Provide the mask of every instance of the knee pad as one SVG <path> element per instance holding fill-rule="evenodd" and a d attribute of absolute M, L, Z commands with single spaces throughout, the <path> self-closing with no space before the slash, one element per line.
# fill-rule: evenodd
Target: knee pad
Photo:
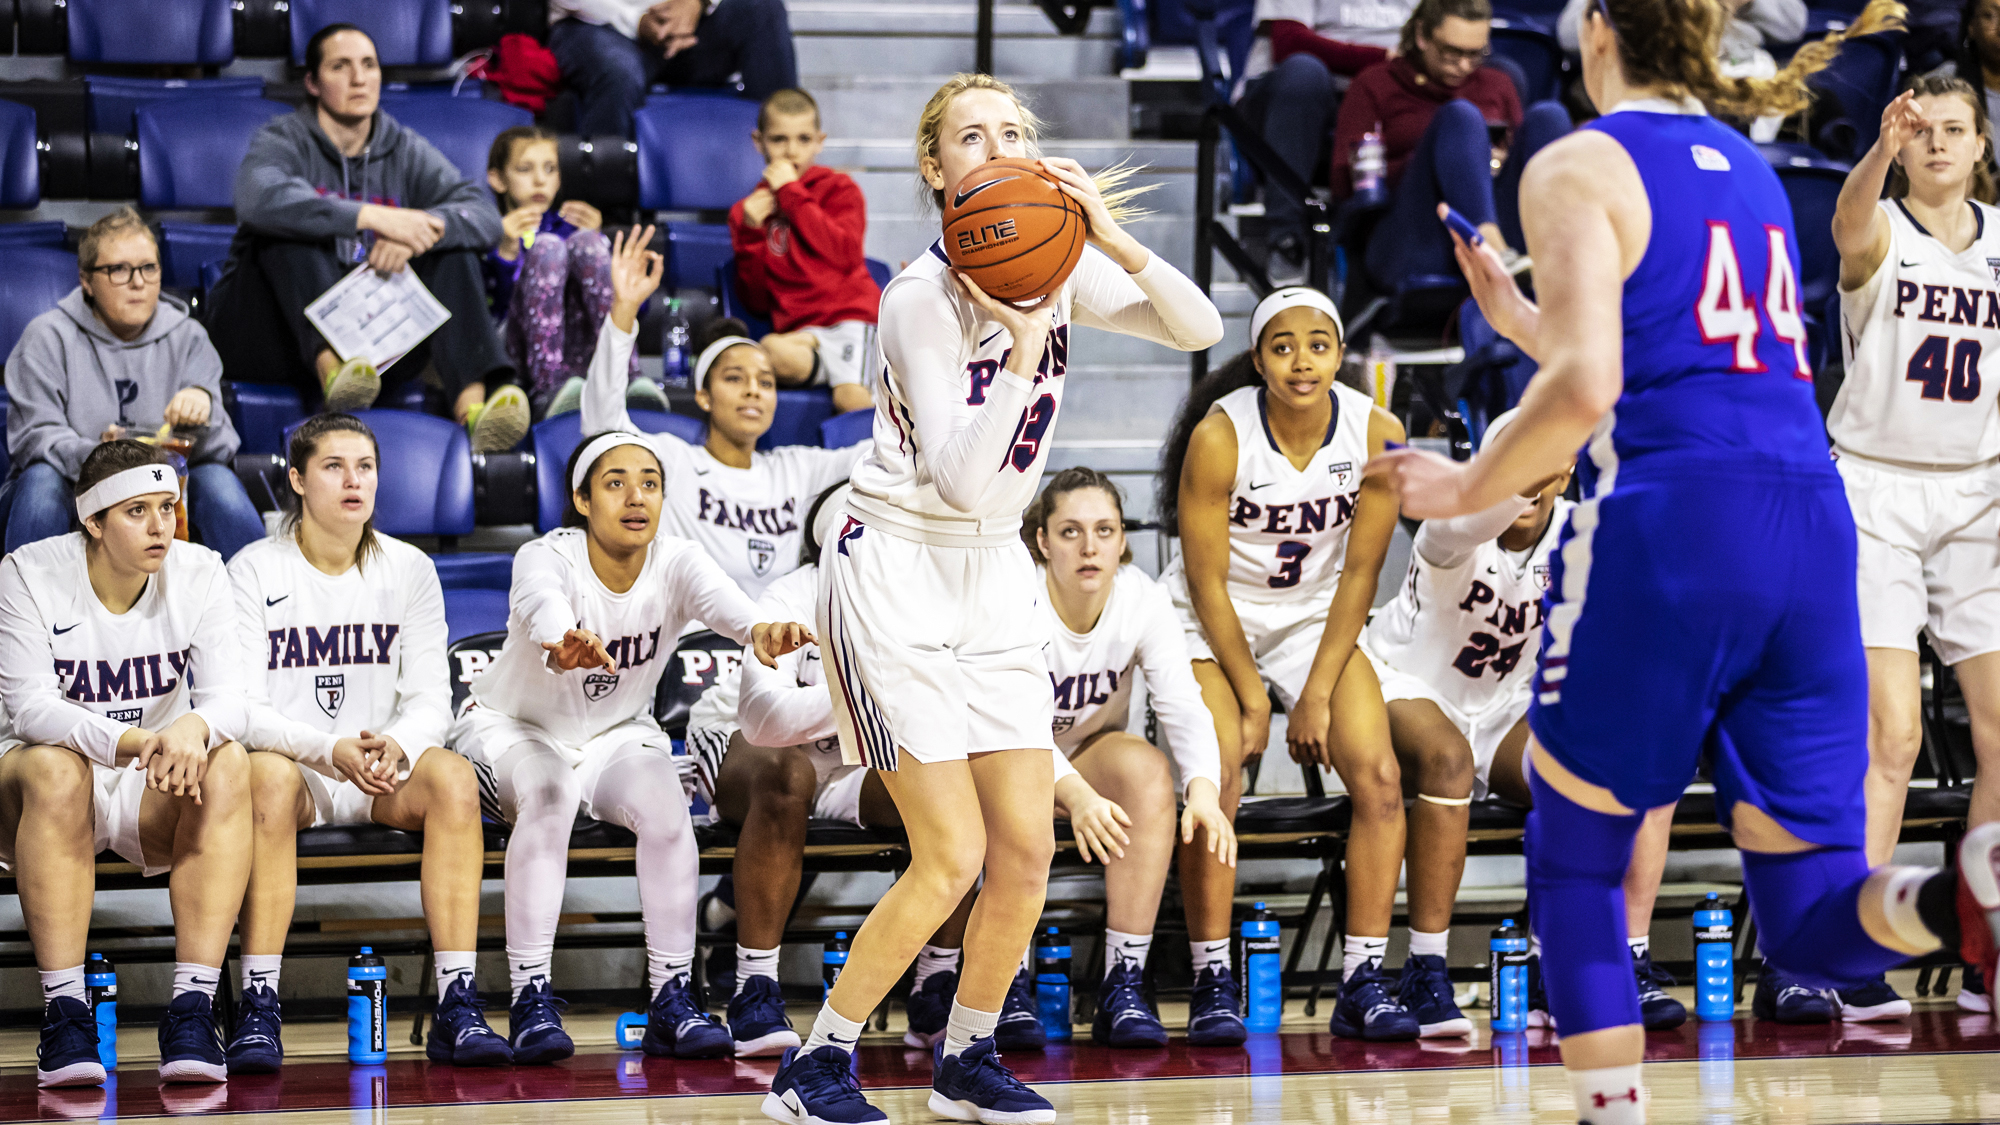
<path fill-rule="evenodd" d="M 1622 884 L 1642 814 L 1612 815 L 1584 809 L 1531 772 L 1530 782 L 1535 804 L 1528 817 L 1525 843 L 1532 924 L 1543 945 L 1542 965 L 1552 1015 L 1564 1037 L 1641 1022 L 1625 925 L 1625 899 Z"/>

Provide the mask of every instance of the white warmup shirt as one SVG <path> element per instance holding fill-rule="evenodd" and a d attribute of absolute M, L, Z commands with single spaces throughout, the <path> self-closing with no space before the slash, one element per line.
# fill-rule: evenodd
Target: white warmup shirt
<path fill-rule="evenodd" d="M 210 749 L 244 736 L 248 722 L 244 691 L 248 674 L 235 621 L 234 598 L 221 557 L 208 548 L 176 540 L 136 603 L 125 614 L 112 614 L 89 585 L 83 531 L 24 545 L 0 560 L 0 692 L 9 720 L 3 745 L 38 744 L 71 747 L 101 767 L 117 767 L 117 743 L 130 726 L 158 732 L 192 709 L 208 724 Z"/>
<path fill-rule="evenodd" d="M 1996 380 L 2000 380 L 2000 210 L 1972 202 L 1980 225 L 1969 248 L 1954 255 L 1912 218 L 1899 199 L 1878 203 L 1890 224 L 1890 246 L 1878 270 L 1854 291 L 1841 291 L 1841 331 L 1847 374 L 1826 422 L 1839 451 L 1919 468 L 1964 468 L 2000 457 L 2000 410 L 1996 410 Z"/>
<path fill-rule="evenodd" d="M 1116 572 L 1112 591 L 1095 626 L 1087 633 L 1075 633 L 1066 626 L 1047 597 L 1039 603 L 1052 635 L 1047 654 L 1055 706 L 1054 731 L 1057 747 L 1066 757 L 1074 755 L 1084 742 L 1100 731 L 1129 729 L 1133 674 L 1143 670 L 1155 713 L 1167 735 L 1183 792 L 1194 778 L 1207 778 L 1220 789 L 1219 749 L 1213 723 L 1192 673 L 1182 627 L 1165 590 L 1133 565 L 1124 565 Z"/>
<path fill-rule="evenodd" d="M 940 241 L 900 273 L 883 292 L 879 333 L 884 362 L 872 443 L 853 473 L 848 510 L 862 521 L 907 539 L 940 546 L 995 546 L 1018 540 L 1020 514 L 1034 498 L 1048 456 L 1064 387 L 1072 323 L 1136 336 L 1184 351 L 1206 348 L 1222 338 L 1221 316 L 1194 284 L 1154 255 L 1138 274 L 1128 274 L 1094 247 L 1088 248 L 1049 310 L 1054 325 L 1035 380 L 1004 369 L 1012 338 L 966 297 L 952 276 Z"/>
<path fill-rule="evenodd" d="M 336 740 L 366 731 L 393 739 L 405 754 L 409 769 L 428 748 L 443 745 L 452 721 L 444 602 L 435 567 L 423 550 L 378 532 L 379 554 L 337 576 L 325 574 L 305 559 L 294 536 L 282 535 L 258 541 L 242 549 L 228 565 L 246 652 L 261 673 L 249 677 L 250 731 L 244 741 L 250 748 L 277 751 L 328 776 L 340 779 L 330 757 Z"/>
<path fill-rule="evenodd" d="M 471 687 L 472 702 L 543 730 L 571 754 L 588 741 L 630 721 L 650 723 L 657 685 L 686 623 L 697 618 L 724 635 L 748 644 L 756 621 L 754 605 L 697 544 L 669 536 L 655 537 L 640 575 L 625 593 L 614 593 L 598 579 L 588 560 L 586 531 L 565 527 L 525 544 L 515 555 L 507 636 L 502 651 Z M 541 644 L 560 642 L 568 631 L 581 628 L 601 639 L 615 666 L 567 673 L 555 669 Z"/>
<path fill-rule="evenodd" d="M 799 747 L 814 754 L 816 770 L 822 778 L 842 765 L 832 698 L 826 683 L 819 645 L 807 645 L 777 659 L 775 669 L 765 667 L 746 646 L 736 674 L 723 674 L 697 701 L 689 713 L 689 750 L 697 755 L 704 782 L 711 794 L 730 733 L 739 729 L 749 744 L 764 747 Z M 817 566 L 805 565 L 772 582 L 757 603 L 758 620 L 811 622 L 815 616 L 819 576 Z M 714 732 L 713 738 L 697 737 L 697 731 Z"/>
<path fill-rule="evenodd" d="M 1497 539 L 1533 502 L 1513 498 L 1477 514 L 1424 522 L 1415 539 L 1408 573 L 1398 595 L 1373 616 L 1360 642 L 1380 662 L 1417 678 L 1465 717 L 1474 717 L 1528 689 L 1536 665 L 1550 573 L 1549 560 L 1573 505 L 1559 498 L 1547 529 L 1534 545 L 1520 551 L 1503 550 Z"/>
<path fill-rule="evenodd" d="M 703 446 L 691 445 L 671 433 L 644 435 L 661 459 L 664 475 L 660 533 L 697 542 L 754 601 L 771 581 L 799 566 L 807 513 L 820 493 L 849 476 L 859 452 L 853 448 L 829 450 L 803 446 L 786 446 L 754 453 L 748 470 L 722 464 Z M 637 333 L 620 332 L 607 316 L 590 366 L 581 408 L 584 434 L 610 430 L 636 431 L 625 404 L 629 358 Z"/>

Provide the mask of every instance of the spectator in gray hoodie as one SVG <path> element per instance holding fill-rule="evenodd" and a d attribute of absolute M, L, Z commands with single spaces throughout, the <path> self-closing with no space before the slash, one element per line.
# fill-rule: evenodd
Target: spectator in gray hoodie
<path fill-rule="evenodd" d="M 363 262 L 385 274 L 411 269 L 452 315 L 446 324 L 391 369 L 397 379 L 414 379 L 431 360 L 453 403 L 455 417 L 470 428 L 475 452 L 510 449 L 526 433 L 529 404 L 487 309 L 480 259 L 501 237 L 501 219 L 485 187 L 468 180 L 438 149 L 379 109 L 382 78 L 373 41 L 354 25 L 335 23 L 316 33 L 307 45 L 305 86 L 313 101 L 264 125 L 254 137 L 235 180 L 234 200 L 239 229 L 224 276 L 214 289 L 208 315 L 230 379 L 265 382 L 287 377 L 307 388 L 307 401 L 324 393 L 328 410 L 351 411 L 369 406 L 381 390 L 380 376 L 362 363 L 341 363 L 303 313 L 306 306 Z"/>
<path fill-rule="evenodd" d="M 84 460 L 101 441 L 148 434 L 163 422 L 198 435 L 188 453 L 190 518 L 202 542 L 227 557 L 264 534 L 264 524 L 230 465 L 240 441 L 221 405 L 221 362 L 203 327 L 190 318 L 182 301 L 161 295 L 158 249 L 150 229 L 134 210 L 124 207 L 90 226 L 79 247 L 79 287 L 27 325 L 5 365 L 5 383 L 11 402 L 6 435 L 13 476 L 0 489 L 0 522 L 4 522 L 6 550 L 71 531 L 74 504 L 71 489 Z"/>

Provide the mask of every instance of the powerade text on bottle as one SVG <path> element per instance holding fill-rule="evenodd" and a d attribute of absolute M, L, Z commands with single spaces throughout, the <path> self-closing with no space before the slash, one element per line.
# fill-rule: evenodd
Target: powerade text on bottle
<path fill-rule="evenodd" d="M 356 1064 L 377 1064 L 385 1062 L 387 1055 L 386 964 L 383 958 L 375 954 L 370 946 L 363 946 L 349 962 L 347 980 L 349 1060 Z"/>
<path fill-rule="evenodd" d="M 823 949 L 823 1000 L 831 991 L 847 961 L 849 949 L 849 934 L 844 932 L 837 932 L 833 939 L 826 942 Z"/>
<path fill-rule="evenodd" d="M 1038 1015 L 1048 1041 L 1067 1041 L 1072 1039 L 1070 969 L 1071 947 L 1068 939 L 1061 935 L 1057 927 L 1051 926 L 1037 940 L 1035 949 L 1036 991 Z"/>
<path fill-rule="evenodd" d="M 1696 1014 L 1703 1021 L 1725 1021 L 1733 1018 L 1734 1010 L 1733 960 L 1734 942 L 1732 913 L 1712 891 L 1693 915 L 1695 968 Z"/>
<path fill-rule="evenodd" d="M 115 965 L 99 953 L 91 953 L 86 966 L 86 984 L 88 1003 L 96 1023 L 100 1062 L 107 1071 L 115 1070 L 117 1063 L 117 999 L 118 989 Z"/>
<path fill-rule="evenodd" d="M 1501 926 L 1492 931 L 1489 944 L 1489 997 L 1492 1030 L 1498 1032 L 1519 1032 L 1526 1028 L 1528 939 L 1513 919 L 1505 919 Z"/>
<path fill-rule="evenodd" d="M 1282 1019 L 1283 997 L 1280 970 L 1280 929 L 1276 918 L 1263 902 L 1256 902 L 1250 917 L 1241 924 L 1241 932 L 1246 1016 L 1245 1025 L 1250 1032 L 1277 1032 Z"/>

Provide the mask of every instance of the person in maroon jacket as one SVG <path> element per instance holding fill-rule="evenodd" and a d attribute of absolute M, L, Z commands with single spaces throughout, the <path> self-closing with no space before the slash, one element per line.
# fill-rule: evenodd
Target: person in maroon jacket
<path fill-rule="evenodd" d="M 871 353 L 881 291 L 868 271 L 863 251 L 867 205 L 858 184 L 842 173 L 812 164 L 825 142 L 816 102 L 803 90 L 789 89 L 774 93 L 763 101 L 753 139 L 768 165 L 756 188 L 732 207 L 729 220 L 740 295 L 750 311 L 769 318 L 775 331 L 761 339 L 779 383 L 785 386 L 830 385 L 836 411 L 863 409 L 873 405 L 865 359 Z"/>
<path fill-rule="evenodd" d="M 1554 101 L 1538 103 L 1524 114 L 1516 83 L 1500 69 L 1484 65 L 1491 52 L 1489 0 L 1421 0 L 1404 27 L 1398 56 L 1363 71 L 1349 88 L 1336 120 L 1331 181 L 1336 200 L 1353 194 L 1352 160 L 1365 132 L 1380 131 L 1385 152 L 1391 206 L 1372 232 L 1364 258 L 1369 275 L 1386 289 L 1419 274 L 1457 275 L 1452 245 L 1436 209 L 1445 202 L 1474 223 L 1509 263 L 1525 263 L 1512 248 L 1523 244 L 1518 215 L 1518 180 L 1528 157 L 1573 128 L 1566 110 Z"/>

